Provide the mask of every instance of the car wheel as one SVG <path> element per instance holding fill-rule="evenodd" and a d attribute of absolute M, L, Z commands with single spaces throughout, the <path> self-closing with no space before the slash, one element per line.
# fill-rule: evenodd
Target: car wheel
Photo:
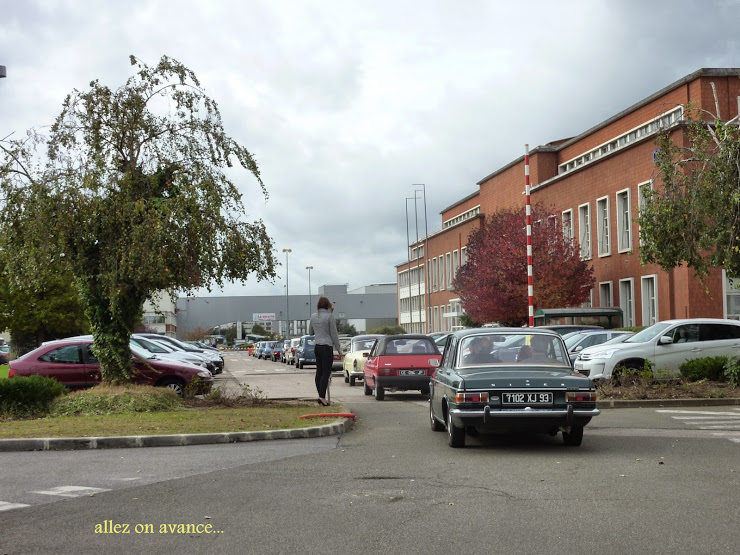
<path fill-rule="evenodd" d="M 304 365 L 305 364 L 301 361 L 298 362 L 298 367 L 299 369 L 303 369 Z"/>
<path fill-rule="evenodd" d="M 580 446 L 582 443 L 584 430 L 583 426 L 571 426 L 570 432 L 563 431 L 563 438 L 565 445 L 572 446 Z"/>
<path fill-rule="evenodd" d="M 345 373 L 343 371 L 344 379 L 345 383 L 349 383 L 350 381 L 350 380 L 349 376 Z M 352 385 L 354 385 L 353 383 Z"/>
<path fill-rule="evenodd" d="M 633 385 L 638 384 L 640 377 L 640 373 L 644 368 L 633 362 L 634 363 L 620 364 L 615 367 L 612 373 L 612 383 L 615 385 Z"/>
<path fill-rule="evenodd" d="M 183 397 L 184 389 L 184 385 L 182 381 L 176 378 L 168 378 L 163 380 L 158 384 L 159 386 L 171 389 L 176 393 L 178 397 Z"/>
<path fill-rule="evenodd" d="M 432 431 L 439 432 L 444 430 L 446 427 L 435 418 L 433 413 L 431 399 L 430 400 L 429 404 L 430 406 L 430 422 Z"/>
<path fill-rule="evenodd" d="M 379 385 L 377 380 L 376 378 L 374 391 L 375 393 L 375 397 L 377 401 L 382 401 L 384 398 L 384 394 L 385 392 L 383 387 Z"/>
<path fill-rule="evenodd" d="M 355 386 L 356 382 L 356 378 L 354 377 L 350 377 L 349 380 L 349 385 L 351 386 Z"/>
<path fill-rule="evenodd" d="M 448 409 L 447 417 L 447 421 L 446 425 L 448 434 L 448 446 L 455 448 L 459 448 L 464 447 L 465 443 L 465 429 L 454 426 L 451 419 L 451 413 Z"/>
<path fill-rule="evenodd" d="M 368 396 L 371 395 L 372 395 L 372 390 L 369 386 L 366 379 L 363 383 L 364 387 L 364 394 Z"/>

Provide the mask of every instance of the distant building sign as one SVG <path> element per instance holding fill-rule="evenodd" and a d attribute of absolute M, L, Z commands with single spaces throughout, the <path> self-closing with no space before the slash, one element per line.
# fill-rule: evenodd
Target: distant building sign
<path fill-rule="evenodd" d="M 275 318 L 275 313 L 253 313 L 253 320 L 254 322 L 265 321 L 273 321 L 277 318 Z"/>

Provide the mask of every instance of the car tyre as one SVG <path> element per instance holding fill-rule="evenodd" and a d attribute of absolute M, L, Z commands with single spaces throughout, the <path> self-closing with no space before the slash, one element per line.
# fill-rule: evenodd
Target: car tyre
<path fill-rule="evenodd" d="M 356 384 L 356 378 L 354 377 L 350 377 L 349 380 L 349 385 L 351 386 L 355 386 Z"/>
<path fill-rule="evenodd" d="M 447 416 L 447 421 L 446 425 L 448 434 L 448 446 L 455 448 L 461 448 L 465 446 L 465 429 L 456 427 L 452 422 L 451 417 L 451 413 L 448 409 Z"/>
<path fill-rule="evenodd" d="M 580 446 L 582 443 L 584 430 L 583 426 L 571 426 L 570 432 L 563 431 L 563 440 L 565 445 L 572 446 Z"/>
<path fill-rule="evenodd" d="M 176 378 L 165 378 L 158 384 L 159 386 L 171 389 L 175 392 L 177 396 L 182 398 L 184 393 L 185 386 L 183 382 Z"/>
<path fill-rule="evenodd" d="M 349 383 L 350 381 L 350 380 L 349 376 L 345 373 L 343 373 L 344 375 L 344 379 L 345 383 Z M 353 383 L 352 385 L 354 385 Z"/>
<path fill-rule="evenodd" d="M 433 414 L 431 398 L 429 403 L 430 409 L 430 418 L 431 430 L 436 432 L 440 432 L 444 430 L 445 426 L 436 419 Z"/>
<path fill-rule="evenodd" d="M 298 363 L 298 367 L 299 369 L 303 369 L 304 365 L 303 361 L 299 361 Z"/>
<path fill-rule="evenodd" d="M 368 396 L 371 395 L 373 391 L 372 390 L 367 383 L 367 380 L 364 380 L 363 384 L 364 386 L 364 394 Z"/>
<path fill-rule="evenodd" d="M 377 401 L 381 401 L 384 400 L 385 391 L 383 387 L 379 385 L 377 380 L 376 378 L 374 391 L 375 393 L 375 397 Z"/>

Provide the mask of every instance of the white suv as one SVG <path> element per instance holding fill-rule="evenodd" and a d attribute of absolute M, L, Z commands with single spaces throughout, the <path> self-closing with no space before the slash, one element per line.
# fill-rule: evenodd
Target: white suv
<path fill-rule="evenodd" d="M 583 349 L 574 363 L 575 370 L 596 380 L 610 379 L 615 368 L 622 366 L 629 369 L 642 369 L 646 360 L 650 361 L 657 376 L 663 376 L 662 371 L 668 371 L 670 375 L 677 375 L 680 364 L 689 359 L 722 356 L 740 356 L 740 321 L 723 319 L 698 319 L 668 320 L 656 323 L 620 343 L 600 345 Z"/>

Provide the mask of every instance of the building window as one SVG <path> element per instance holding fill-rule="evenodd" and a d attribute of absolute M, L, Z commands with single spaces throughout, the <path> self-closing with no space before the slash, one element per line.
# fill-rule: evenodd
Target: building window
<path fill-rule="evenodd" d="M 722 273 L 723 290 L 725 301 L 725 318 L 740 320 L 740 280 L 728 278 L 725 270 L 723 268 Z"/>
<path fill-rule="evenodd" d="M 439 257 L 439 272 L 440 270 L 439 289 L 444 291 L 446 282 L 445 273 L 445 268 L 444 255 Z"/>
<path fill-rule="evenodd" d="M 563 238 L 567 241 L 572 243 L 574 238 L 574 234 L 572 218 L 572 210 L 567 210 L 562 212 L 562 222 Z"/>
<path fill-rule="evenodd" d="M 432 259 L 433 275 L 432 285 L 433 291 L 437 291 L 438 289 L 438 262 L 437 258 L 433 258 L 435 259 Z"/>
<path fill-rule="evenodd" d="M 626 252 L 631 250 L 632 246 L 631 221 L 630 190 L 626 190 L 620 191 L 616 194 L 617 216 L 618 252 Z"/>
<path fill-rule="evenodd" d="M 599 302 L 601 307 L 613 307 L 612 282 L 603 282 L 599 284 Z"/>
<path fill-rule="evenodd" d="M 634 283 L 632 278 L 620 280 L 619 285 L 620 307 L 623 312 L 623 316 L 624 320 L 623 325 L 626 327 L 631 327 L 635 326 L 634 309 Z"/>
<path fill-rule="evenodd" d="M 579 229 L 580 251 L 582 259 L 592 259 L 591 242 L 590 206 L 588 203 L 583 205 L 579 206 Z"/>
<path fill-rule="evenodd" d="M 452 289 L 452 281 L 453 277 L 452 268 L 452 255 L 448 252 L 446 255 L 446 274 L 447 282 L 446 280 L 447 289 Z"/>
<path fill-rule="evenodd" d="M 458 252 L 460 251 L 455 250 L 452 255 L 453 261 L 453 279 L 456 277 L 460 266 Z"/>
<path fill-rule="evenodd" d="M 649 326 L 657 322 L 658 307 L 657 290 L 657 275 L 641 277 L 642 311 L 642 324 L 645 326 Z"/>
<path fill-rule="evenodd" d="M 461 266 L 466 264 L 467 262 L 467 247 L 462 247 L 461 250 Z"/>
<path fill-rule="evenodd" d="M 609 197 L 603 197 L 597 200 L 597 224 L 598 252 L 599 256 L 606 256 L 611 254 L 609 224 Z"/>

